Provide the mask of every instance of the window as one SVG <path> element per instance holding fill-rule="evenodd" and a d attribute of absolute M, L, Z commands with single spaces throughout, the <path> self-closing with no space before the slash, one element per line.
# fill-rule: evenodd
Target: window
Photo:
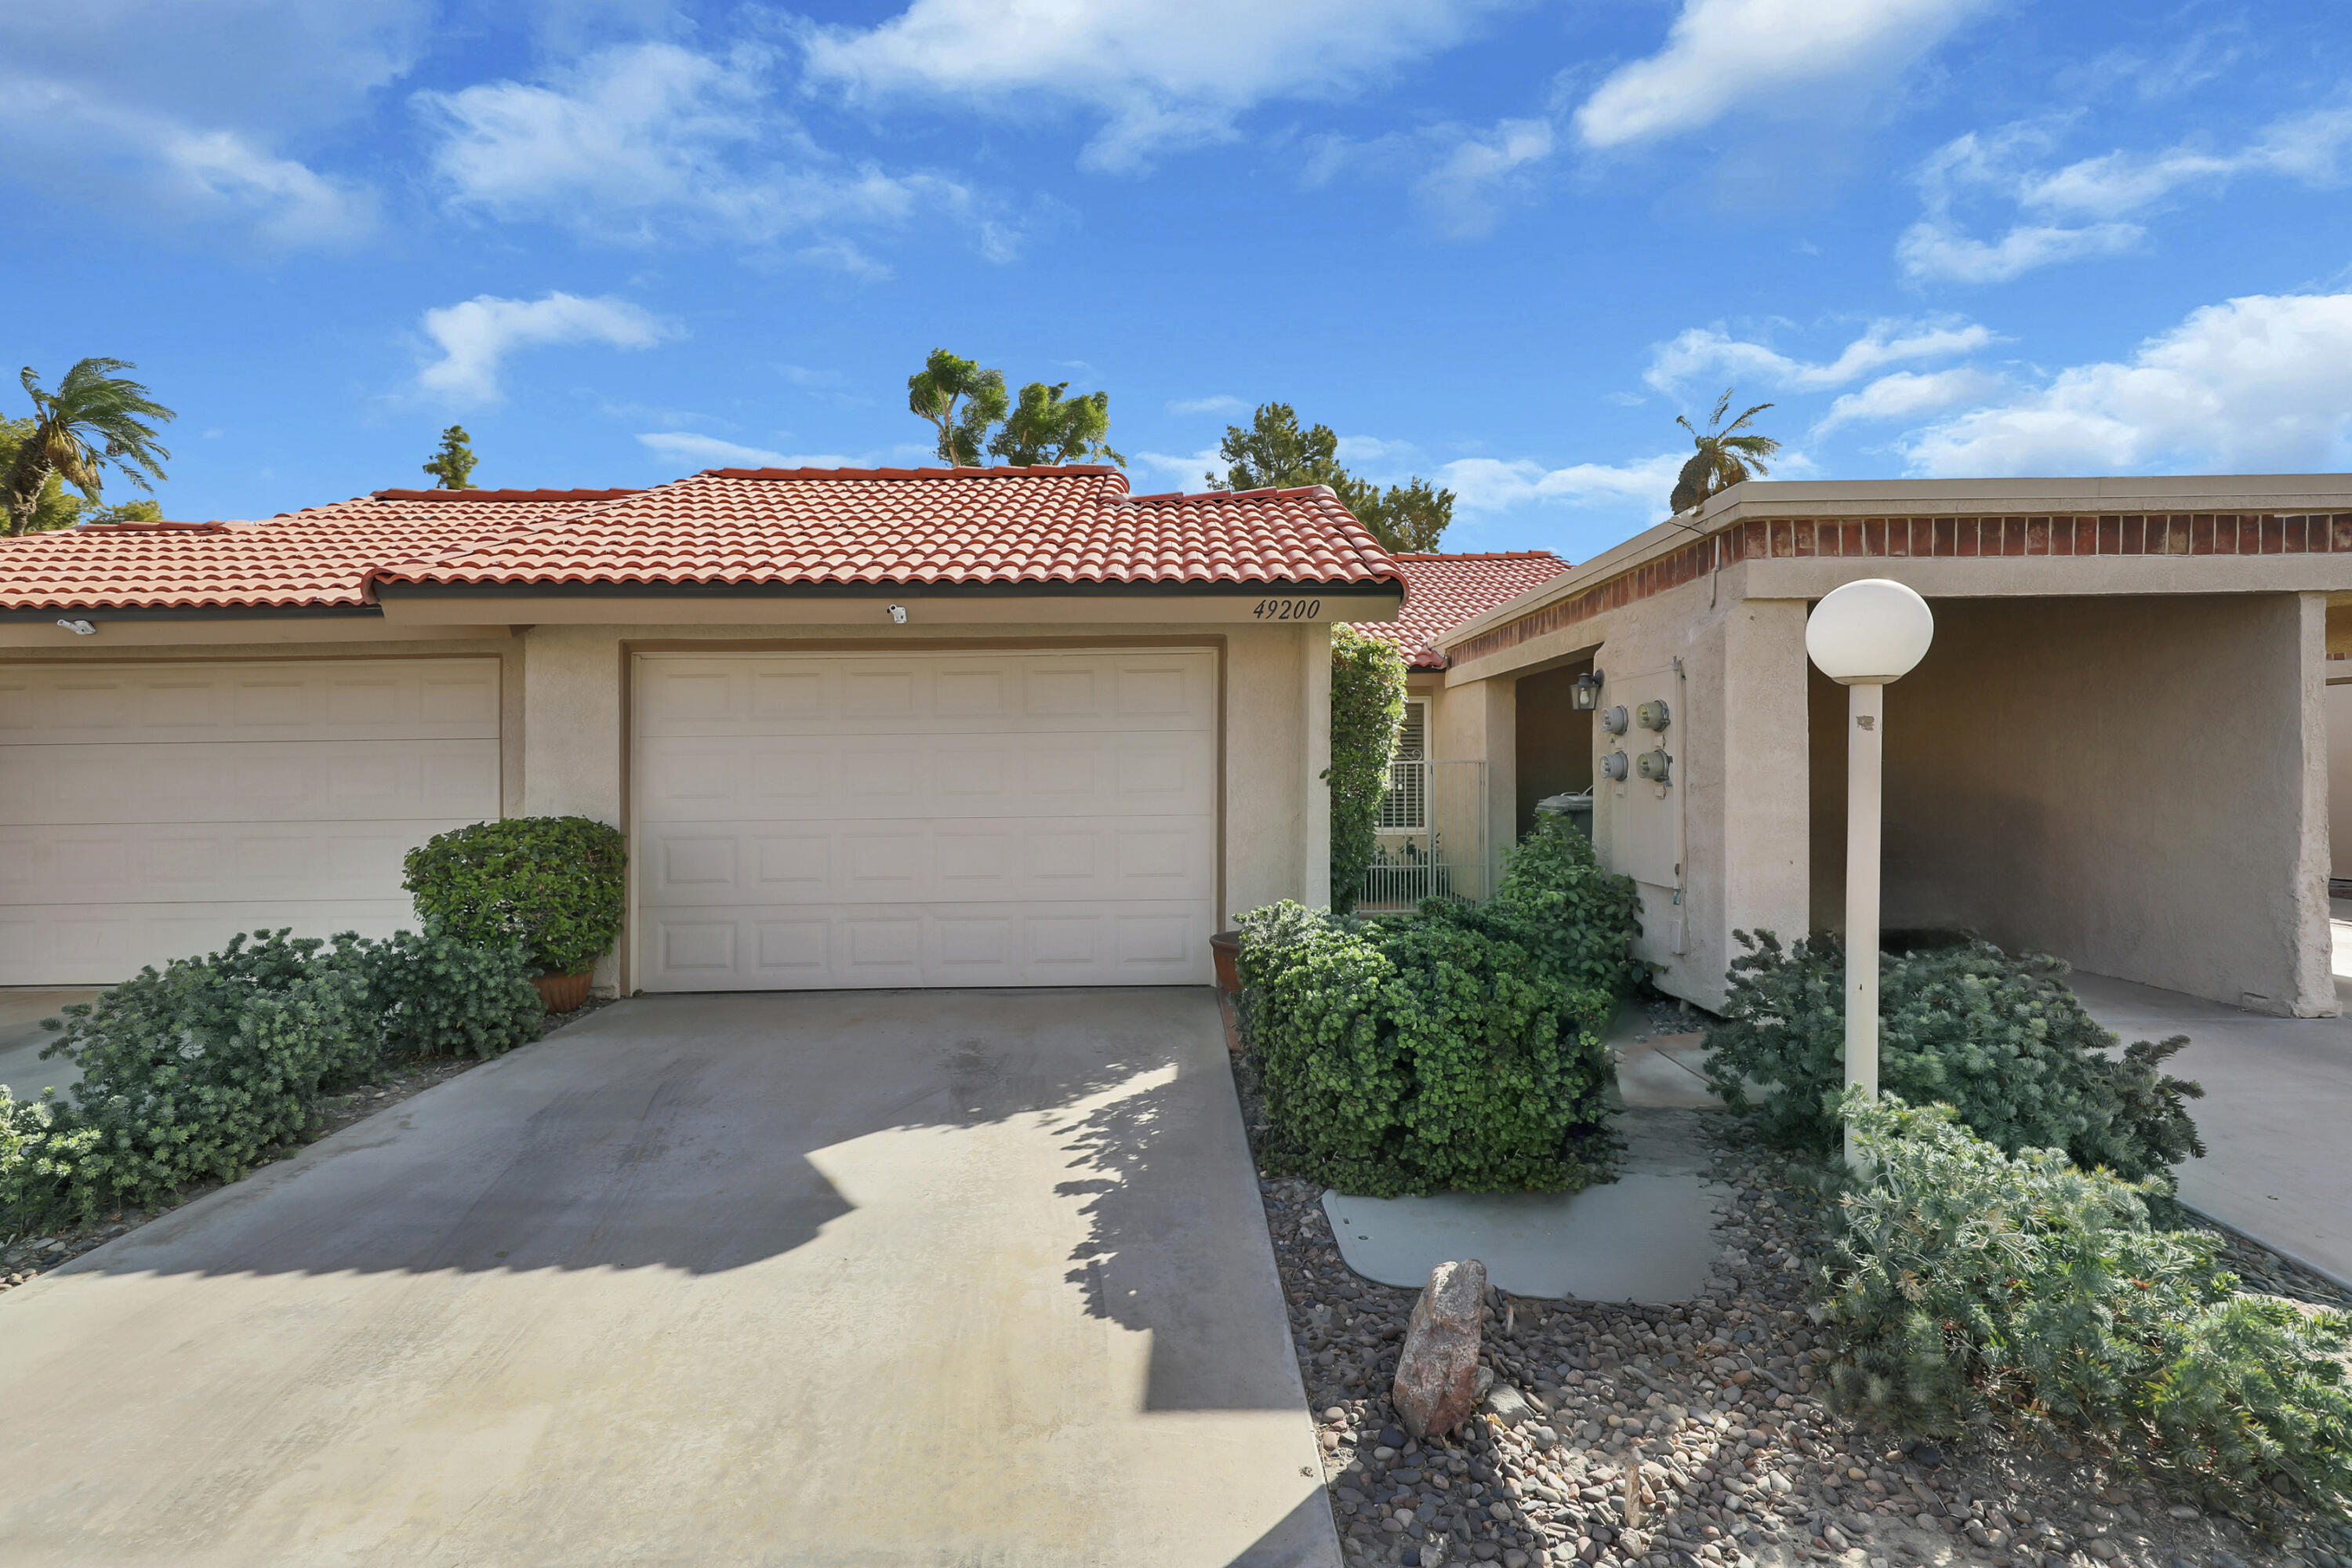
<path fill-rule="evenodd" d="M 1423 700 L 1407 700 L 1401 727 L 1395 760 L 1391 765 L 1390 785 L 1380 808 L 1378 829 L 1391 832 L 1419 832 L 1427 829 L 1428 778 L 1426 721 L 1428 703 Z"/>

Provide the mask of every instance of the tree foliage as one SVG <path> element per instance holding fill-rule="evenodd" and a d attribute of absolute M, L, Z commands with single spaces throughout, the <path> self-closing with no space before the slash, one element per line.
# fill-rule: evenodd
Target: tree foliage
<path fill-rule="evenodd" d="M 1108 445 L 1108 394 L 1103 391 L 1066 397 L 1070 384 L 1027 383 L 1013 400 L 1002 371 L 983 368 L 946 350 L 935 348 L 922 370 L 908 379 L 908 409 L 932 425 L 937 434 L 935 450 L 942 463 L 977 468 L 992 458 L 1015 467 L 1105 462 L 1124 468 L 1127 458 Z"/>
<path fill-rule="evenodd" d="M 1327 426 L 1301 426 L 1292 405 L 1271 402 L 1255 409 L 1250 427 L 1229 426 L 1219 449 L 1228 466 L 1223 475 L 1207 474 L 1207 483 L 1213 489 L 1246 489 L 1326 485 L 1374 537 L 1391 552 L 1435 551 L 1451 519 L 1454 495 L 1415 476 L 1405 485 L 1386 489 L 1357 478 L 1337 463 L 1338 436 Z"/>
<path fill-rule="evenodd" d="M 1693 437 L 1695 451 L 1680 471 L 1670 499 L 1670 510 L 1677 514 L 1694 509 L 1717 493 L 1752 477 L 1769 474 L 1764 459 L 1779 452 L 1780 441 L 1746 429 L 1755 416 L 1775 405 L 1769 403 L 1753 405 L 1726 425 L 1732 390 L 1726 389 L 1709 416 L 1709 429 L 1703 434 L 1680 415 L 1675 420 Z"/>
<path fill-rule="evenodd" d="M 1912 1108 L 1892 1094 L 1874 1102 L 1856 1089 L 1843 1102 L 1867 1175 L 1841 1198 L 1838 1241 L 1816 1281 L 1828 1323 L 1843 1345 L 1831 1379 L 1838 1403 L 1917 1431 L 1973 1435 L 1990 1430 L 2084 1436 L 2216 1505 L 2260 1517 L 2287 1498 L 2338 1517 L 2352 1500 L 2352 1315 L 2303 1311 L 2282 1299 L 2243 1296 L 2217 1262 L 2217 1237 L 2151 1227 L 2147 1205 L 2155 1189 L 2080 1168 L 2054 1148 L 2005 1152 L 1958 1126 L 1949 1107 Z"/>
<path fill-rule="evenodd" d="M 115 373 L 137 367 L 110 358 L 86 358 L 75 363 L 54 391 L 43 389 L 33 368 L 24 367 L 19 377 L 35 408 L 26 428 L 11 425 L 12 449 L 0 480 L 0 500 L 5 500 L 7 533 L 17 536 L 43 526 L 62 526 L 55 502 L 48 502 L 44 523 L 45 500 L 63 483 L 77 488 L 90 503 L 100 500 L 105 468 L 115 468 L 143 490 L 165 476 L 160 463 L 172 456 L 159 442 L 155 425 L 174 419 L 174 412 L 154 401 L 142 384 Z"/>
<path fill-rule="evenodd" d="M 475 489 L 470 478 L 478 459 L 471 447 L 469 435 L 462 426 L 453 425 L 443 432 L 441 442 L 434 456 L 422 465 L 422 470 L 437 480 L 436 488 L 457 490 Z"/>
<path fill-rule="evenodd" d="M 938 432 L 936 452 L 940 461 L 952 466 L 975 467 L 983 466 L 990 435 L 1005 418 L 1010 404 L 1003 372 L 984 369 L 941 348 L 933 350 L 924 369 L 908 379 L 909 410 L 932 424 Z"/>
<path fill-rule="evenodd" d="M 1397 649 L 1341 624 L 1331 628 L 1330 764 L 1323 775 L 1328 786 L 1330 819 L 1330 899 L 1332 908 L 1343 914 L 1352 910 L 1377 848 L 1376 827 L 1381 804 L 1391 784 L 1391 767 L 1404 710 L 1405 665 Z"/>
<path fill-rule="evenodd" d="M 2167 1075 L 2162 1064 L 2189 1043 L 2186 1037 L 2136 1044 L 2111 1057 L 2118 1039 L 2090 1018 L 2063 981 L 2068 966 L 2047 954 L 2010 954 L 1985 942 L 1881 956 L 1879 1074 L 1881 1086 L 1916 1104 L 1949 1103 L 1966 1126 L 2008 1153 L 2032 1147 L 2059 1147 L 2085 1168 L 2105 1166 L 2133 1179 L 2160 1175 L 2171 1164 L 2205 1152 L 2183 1102 L 2203 1094 L 2200 1085 Z M 1723 1021 L 1708 1030 L 1707 1074 L 1717 1094 L 1777 1142 L 1823 1152 L 1843 1129 L 1838 1106 L 1843 1089 L 1844 953 L 1837 936 L 1811 935 L 1785 952 L 1774 934 L 1737 932 L 1745 951 L 1732 964 Z"/>

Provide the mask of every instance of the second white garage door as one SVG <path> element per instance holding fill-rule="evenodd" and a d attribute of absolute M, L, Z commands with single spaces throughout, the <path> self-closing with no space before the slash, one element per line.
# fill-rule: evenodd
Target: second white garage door
<path fill-rule="evenodd" d="M 1215 909 L 1217 709 L 1215 658 L 1205 649 L 1016 653 L 639 655 L 636 675 L 633 795 L 637 865 L 636 983 L 648 991 L 901 986 L 1195 984 L 1208 981 Z"/>

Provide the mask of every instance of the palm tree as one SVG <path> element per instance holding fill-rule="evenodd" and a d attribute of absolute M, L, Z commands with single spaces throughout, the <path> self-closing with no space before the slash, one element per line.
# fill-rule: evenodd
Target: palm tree
<path fill-rule="evenodd" d="M 1676 514 L 1694 509 L 1712 496 L 1750 478 L 1769 474 L 1764 459 L 1779 451 L 1780 444 L 1776 439 L 1754 433 L 1740 434 L 1754 416 L 1774 405 L 1769 403 L 1752 406 L 1727 425 L 1723 424 L 1733 392 L 1727 388 L 1709 416 L 1709 432 L 1702 434 L 1680 415 L 1675 421 L 1693 436 L 1696 453 L 1683 466 L 1670 500 L 1670 510 Z"/>
<path fill-rule="evenodd" d="M 147 480 L 166 478 L 159 463 L 172 455 L 158 444 L 152 421 L 168 422 L 176 415 L 149 397 L 143 384 L 112 374 L 136 366 L 109 358 L 85 358 L 70 369 L 54 392 L 44 391 L 31 367 L 23 368 L 20 378 L 36 408 L 31 432 L 18 447 L 0 486 L 6 508 L 6 533 L 21 535 L 32 526 L 43 490 L 52 477 L 60 477 L 94 501 L 100 497 L 104 466 L 113 464 L 142 489 L 152 489 Z"/>

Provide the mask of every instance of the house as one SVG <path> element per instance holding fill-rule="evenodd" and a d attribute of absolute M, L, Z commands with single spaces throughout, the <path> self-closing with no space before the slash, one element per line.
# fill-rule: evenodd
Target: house
<path fill-rule="evenodd" d="M 1889 929 L 1964 931 L 2060 955 L 2084 969 L 2283 1016 L 2324 1016 L 2337 1010 L 2329 941 L 2328 653 L 2352 645 L 2352 475 L 2254 476 L 1743 484 L 1434 637 L 1444 719 L 1434 726 L 1436 758 L 1481 764 L 1496 800 L 1522 797 L 1515 773 L 1530 754 L 1581 757 L 1583 768 L 1537 785 L 1595 788 L 1594 843 L 1604 863 L 1636 879 L 1643 903 L 1640 952 L 1667 993 L 1719 1005 L 1740 930 L 1794 934 L 1843 926 L 1845 694 L 1808 665 L 1803 630 L 1812 603 L 1859 577 L 1895 577 L 1928 598 L 1937 626 L 1927 658 L 1885 695 L 1884 920 Z M 1600 682 L 1594 710 L 1561 712 L 1552 694 L 1583 676 Z"/>
<path fill-rule="evenodd" d="M 1402 601 L 1401 569 L 1323 488 L 1138 497 L 1111 468 L 715 470 L 645 490 L 392 490 L 253 523 L 110 525 L 0 542 L 0 984 L 103 983 L 259 925 L 380 932 L 411 920 L 400 859 L 434 832 L 497 815 L 581 814 L 625 826 L 632 849 L 627 936 L 597 976 L 623 992 L 807 987 L 1204 983 L 1223 914 L 1284 898 L 1327 900 L 1329 624 L 1387 619 Z"/>

